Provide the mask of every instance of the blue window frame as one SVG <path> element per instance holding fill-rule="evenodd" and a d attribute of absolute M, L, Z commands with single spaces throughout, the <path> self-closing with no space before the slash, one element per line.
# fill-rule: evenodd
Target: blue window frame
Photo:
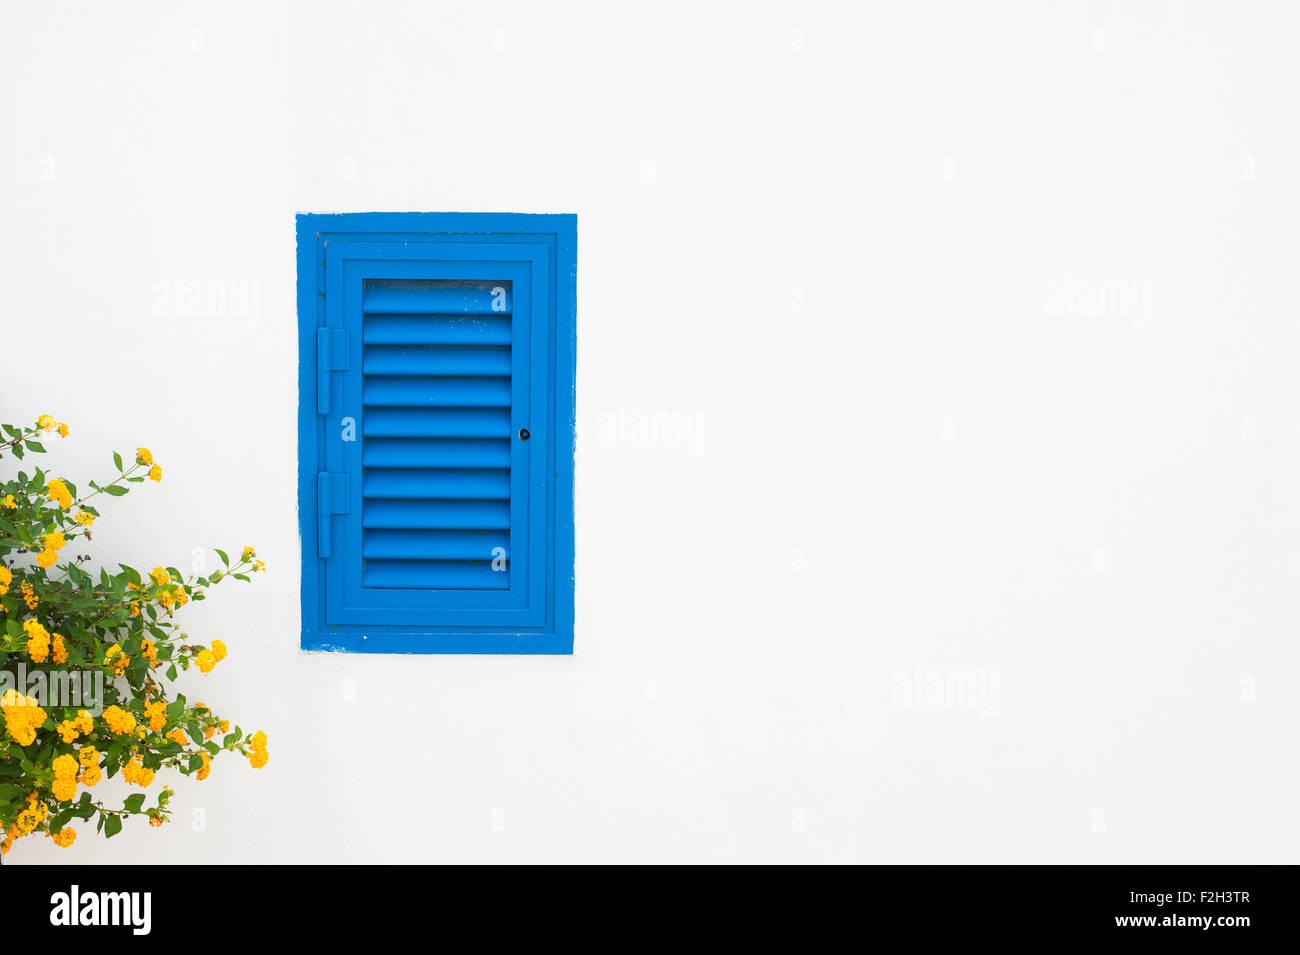
<path fill-rule="evenodd" d="M 436 653 L 571 653 L 573 644 L 573 487 L 576 333 L 576 216 L 568 215 L 449 213 L 300 214 L 297 219 L 299 312 L 299 500 L 302 549 L 302 647 L 307 650 Z"/>

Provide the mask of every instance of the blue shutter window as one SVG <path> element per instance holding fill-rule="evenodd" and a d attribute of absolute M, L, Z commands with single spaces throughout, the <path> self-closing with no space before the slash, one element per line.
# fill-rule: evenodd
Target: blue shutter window
<path fill-rule="evenodd" d="M 456 214 L 301 215 L 299 219 L 300 401 L 300 502 L 303 549 L 303 648 L 383 652 L 566 653 L 572 650 L 574 330 L 576 220 L 571 216 Z"/>

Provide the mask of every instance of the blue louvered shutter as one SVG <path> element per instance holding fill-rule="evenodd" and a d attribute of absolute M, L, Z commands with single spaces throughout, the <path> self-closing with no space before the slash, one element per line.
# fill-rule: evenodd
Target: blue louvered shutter
<path fill-rule="evenodd" d="M 477 650 L 476 635 L 495 634 L 490 649 L 511 649 L 510 635 L 518 633 L 523 648 L 555 618 L 554 420 L 555 380 L 553 345 L 556 335 L 552 251 L 548 246 L 446 241 L 411 243 L 322 242 L 324 318 L 315 335 L 318 433 L 315 530 L 321 626 L 366 640 L 398 633 L 443 635 L 439 648 Z M 423 649 L 417 641 L 402 649 Z"/>

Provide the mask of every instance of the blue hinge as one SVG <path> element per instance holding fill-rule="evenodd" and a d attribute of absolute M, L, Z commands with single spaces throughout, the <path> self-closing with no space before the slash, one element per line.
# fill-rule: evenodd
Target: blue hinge
<path fill-rule="evenodd" d="M 328 414 L 330 409 L 331 371 L 348 370 L 348 335 L 346 330 L 337 328 L 317 328 L 318 403 L 318 414 Z"/>
<path fill-rule="evenodd" d="M 348 475 L 344 473 L 318 472 L 317 480 L 318 528 L 318 557 L 328 559 L 331 555 L 331 515 L 349 513 L 348 498 Z"/>

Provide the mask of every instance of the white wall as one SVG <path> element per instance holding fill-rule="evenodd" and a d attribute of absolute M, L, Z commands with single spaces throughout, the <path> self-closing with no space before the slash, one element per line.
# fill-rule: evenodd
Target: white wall
<path fill-rule="evenodd" d="M 197 547 L 257 545 L 271 567 L 253 586 L 224 585 L 184 615 L 194 635 L 226 640 L 231 657 L 191 693 L 271 738 L 268 769 L 222 759 L 207 782 L 179 781 L 175 825 L 59 849 L 21 843 L 7 861 L 819 861 L 1248 862 L 1295 861 L 1300 467 L 1297 374 L 1297 12 L 1291 4 L 783 3 L 698 4 L 356 3 L 7 4 L 0 43 L 2 419 L 54 413 L 73 428 L 54 459 L 74 480 L 105 472 L 111 448 L 152 447 L 166 478 L 108 506 L 94 540 L 100 558 L 190 566 Z M 580 215 L 576 654 L 571 658 L 309 655 L 298 652 L 294 212 L 373 210 L 565 211 Z M 903 692 L 920 674 L 973 673 L 986 692 L 974 705 L 908 706 Z M 213 315 L 157 290 L 180 282 L 243 283 L 248 307 Z M 1137 295 L 1100 315 L 1086 300 L 1119 282 Z M 652 416 L 686 425 L 647 447 L 635 429 Z"/>

